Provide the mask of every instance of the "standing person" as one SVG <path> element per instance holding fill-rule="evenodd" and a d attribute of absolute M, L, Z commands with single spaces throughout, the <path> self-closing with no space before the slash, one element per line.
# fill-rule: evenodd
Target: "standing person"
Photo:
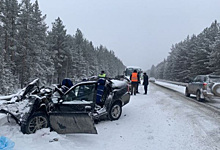
<path fill-rule="evenodd" d="M 148 74 L 147 76 L 146 72 L 144 72 L 143 77 L 143 81 L 144 89 L 145 93 L 143 94 L 147 94 L 148 86 L 149 82 L 148 81 Z"/>
<path fill-rule="evenodd" d="M 138 82 L 139 76 L 137 72 L 137 70 L 134 70 L 130 77 L 131 83 L 131 94 L 132 96 L 134 92 L 134 95 L 136 95 L 137 87 L 139 80 Z"/>
<path fill-rule="evenodd" d="M 140 72 L 138 72 L 138 82 L 136 90 L 136 93 L 139 93 L 138 89 L 140 82 Z"/>
<path fill-rule="evenodd" d="M 100 78 L 106 78 L 106 75 L 104 71 L 100 71 L 102 72 L 97 76 Z"/>

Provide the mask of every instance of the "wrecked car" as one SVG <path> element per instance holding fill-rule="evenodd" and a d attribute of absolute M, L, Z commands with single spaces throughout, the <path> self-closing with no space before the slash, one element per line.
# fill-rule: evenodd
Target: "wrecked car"
<path fill-rule="evenodd" d="M 80 82 L 70 87 L 63 85 L 56 85 L 52 88 L 44 87 L 39 88 L 39 79 L 37 79 L 32 82 L 20 92 L 14 96 L 8 101 L 0 101 L 0 113 L 4 113 L 13 118 L 14 118 L 21 128 L 21 131 L 25 134 L 29 134 L 33 133 L 42 128 L 50 127 L 50 129 L 55 131 L 60 134 L 71 133 L 86 133 L 97 134 L 97 131 L 94 125 L 94 120 L 98 120 L 103 117 L 107 118 L 110 120 L 116 120 L 120 118 L 122 111 L 122 107 L 128 103 L 130 99 L 130 94 L 128 90 L 128 86 L 126 82 L 114 79 L 110 79 L 88 80 Z"/>

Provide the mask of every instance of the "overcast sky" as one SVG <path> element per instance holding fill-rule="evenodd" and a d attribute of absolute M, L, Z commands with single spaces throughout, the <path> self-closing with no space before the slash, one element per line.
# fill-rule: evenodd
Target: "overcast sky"
<path fill-rule="evenodd" d="M 145 70 L 151 68 L 152 65 L 156 65 L 169 55 L 170 49 L 172 45 L 185 39 L 187 35 L 198 34 L 207 27 L 209 27 L 214 20 L 220 21 L 220 0 L 38 0 L 42 14 L 47 14 L 46 23 L 51 27 L 52 22 L 59 17 L 60 17 L 67 30 L 68 34 L 74 35 L 78 27 L 82 31 L 85 38 L 93 42 L 94 46 L 98 46 L 101 44 L 105 46 L 110 50 L 113 50 L 118 58 L 127 66 L 140 66 Z"/>

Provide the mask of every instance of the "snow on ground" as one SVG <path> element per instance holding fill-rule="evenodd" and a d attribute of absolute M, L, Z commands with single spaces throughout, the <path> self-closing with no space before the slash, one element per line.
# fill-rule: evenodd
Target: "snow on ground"
<path fill-rule="evenodd" d="M 15 146 L 14 150 L 39 150 L 43 149 L 64 150 L 117 150 L 193 150 L 215 150 L 220 149 L 219 140 L 218 136 L 220 132 L 219 125 L 220 121 L 214 117 L 208 110 L 200 109 L 198 104 L 187 101 L 180 97 L 150 83 L 149 88 L 148 95 L 143 95 L 143 86 L 139 87 L 140 94 L 131 97 L 130 103 L 123 108 L 123 113 L 120 119 L 116 121 L 102 121 L 95 125 L 99 134 L 95 135 L 81 134 L 74 134 L 62 135 L 55 132 L 49 132 L 49 129 L 43 129 L 34 134 L 28 135 L 23 135 L 20 131 L 19 126 L 12 124 L 7 124 L 0 126 L 0 136 L 5 136 L 15 142 Z"/>
<path fill-rule="evenodd" d="M 184 94 L 185 92 L 185 86 L 177 85 L 164 82 L 160 81 L 156 81 L 155 83 L 169 88 Z"/>

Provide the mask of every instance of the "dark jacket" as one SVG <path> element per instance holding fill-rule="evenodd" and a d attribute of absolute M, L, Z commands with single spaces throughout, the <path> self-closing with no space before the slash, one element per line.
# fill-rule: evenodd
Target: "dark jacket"
<path fill-rule="evenodd" d="M 143 75 L 143 85 L 148 85 L 149 84 L 148 79 L 148 75 Z"/>

